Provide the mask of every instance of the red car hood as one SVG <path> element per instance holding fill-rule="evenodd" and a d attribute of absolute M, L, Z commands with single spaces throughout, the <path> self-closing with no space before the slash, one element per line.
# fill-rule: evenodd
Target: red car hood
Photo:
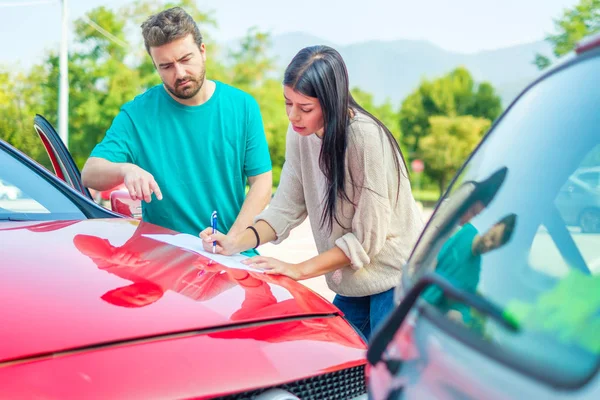
<path fill-rule="evenodd" d="M 302 285 L 287 278 L 222 267 L 197 254 L 147 238 L 141 235 L 175 232 L 135 220 L 111 219 L 78 221 L 0 223 L 0 317 L 3 327 L 0 331 L 0 362 L 36 356 L 101 344 L 119 343 L 124 340 L 145 338 L 178 332 L 194 331 L 290 317 L 325 315 L 339 312 L 334 306 Z"/>
<path fill-rule="evenodd" d="M 245 393 L 240 398 L 254 398 L 252 390 L 285 384 L 286 388 L 294 387 L 298 390 L 312 391 L 315 398 L 333 398 L 324 396 L 325 392 L 343 399 L 343 390 L 358 389 L 364 380 L 364 371 L 360 366 L 365 364 L 365 345 L 342 317 L 326 317 L 282 322 L 270 322 L 264 325 L 173 338 L 155 339 L 131 345 L 99 347 L 89 351 L 74 352 L 27 361 L 11 363 L 0 368 L 0 399 L 145 399 L 208 399 L 236 393 Z M 320 374 L 323 379 L 300 381 Z"/>

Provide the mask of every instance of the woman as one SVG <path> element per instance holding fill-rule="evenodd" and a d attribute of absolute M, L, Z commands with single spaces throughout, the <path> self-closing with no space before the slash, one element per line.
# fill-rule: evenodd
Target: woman
<path fill-rule="evenodd" d="M 319 255 L 299 264 L 291 264 L 263 256 L 252 257 L 244 262 L 271 274 L 282 274 L 298 281 L 325 274 L 328 286 L 337 294 L 333 302 L 368 339 L 375 326 L 393 309 L 393 289 L 400 281 L 401 267 L 406 260 L 422 228 L 421 215 L 412 196 L 405 163 L 398 145 L 389 130 L 378 120 L 357 104 L 350 94 L 347 70 L 343 60 L 337 51 L 327 46 L 316 46 L 303 49 L 295 56 L 285 71 L 283 84 L 287 115 L 290 121 L 286 142 L 286 157 L 277 191 L 268 209 L 256 217 L 255 224 L 236 237 L 215 233 L 208 229 L 200 233 L 207 251 L 212 251 L 212 241 L 217 241 L 217 252 L 224 254 L 233 254 L 270 242 L 279 243 L 308 216 Z"/>

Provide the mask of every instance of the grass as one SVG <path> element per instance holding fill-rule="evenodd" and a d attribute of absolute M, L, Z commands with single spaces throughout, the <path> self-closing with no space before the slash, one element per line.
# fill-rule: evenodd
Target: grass
<path fill-rule="evenodd" d="M 416 201 L 418 201 L 426 205 L 431 205 L 435 204 L 438 200 L 440 196 L 439 191 L 434 189 L 427 189 L 423 190 L 413 190 L 413 195 Z"/>

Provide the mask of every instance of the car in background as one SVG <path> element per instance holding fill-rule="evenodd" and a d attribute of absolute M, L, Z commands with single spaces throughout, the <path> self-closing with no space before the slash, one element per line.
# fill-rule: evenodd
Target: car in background
<path fill-rule="evenodd" d="M 589 181 L 581 180 L 582 173 L 574 173 L 567 181 L 560 191 L 556 199 L 556 203 L 566 224 L 573 227 L 579 227 L 582 233 L 600 233 L 600 185 L 595 185 Z"/>
<path fill-rule="evenodd" d="M 600 187 L 600 167 L 585 167 L 577 170 L 573 177 L 580 181 L 584 182 L 591 187 L 595 189 Z"/>
<path fill-rule="evenodd" d="M 0 140 L 0 179 L 17 187 L 25 196 L 0 203 L 0 399 L 88 399 L 212 398 L 229 399 L 366 399 L 365 364 L 366 344 L 336 307 L 301 284 L 283 276 L 273 276 L 223 265 L 198 253 L 155 240 L 151 235 L 174 235 L 178 233 L 109 210 L 96 204 L 81 182 L 78 169 L 53 128 L 43 117 L 36 116 L 33 127 L 46 147 L 55 173 L 50 172 L 10 145 Z"/>
<path fill-rule="evenodd" d="M 526 88 L 495 123 L 458 173 L 434 212 L 405 266 L 401 284 L 396 289 L 397 307 L 372 337 L 367 355 L 369 363 L 369 396 L 374 400 L 389 399 L 600 399 L 600 235 L 594 218 L 584 218 L 586 209 L 597 213 L 600 196 L 596 182 L 600 162 L 600 35 L 582 42 L 575 55 L 548 71 Z"/>

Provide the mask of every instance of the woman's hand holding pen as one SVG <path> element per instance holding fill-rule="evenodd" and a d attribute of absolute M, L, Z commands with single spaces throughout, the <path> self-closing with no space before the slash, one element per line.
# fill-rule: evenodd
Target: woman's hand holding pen
<path fill-rule="evenodd" d="M 206 252 L 213 253 L 213 242 L 216 241 L 217 243 L 215 253 L 220 254 L 227 255 L 231 255 L 239 252 L 236 238 L 219 232 L 213 233 L 212 226 L 204 230 L 200 233 L 200 237 L 203 242 L 203 247 Z"/>

